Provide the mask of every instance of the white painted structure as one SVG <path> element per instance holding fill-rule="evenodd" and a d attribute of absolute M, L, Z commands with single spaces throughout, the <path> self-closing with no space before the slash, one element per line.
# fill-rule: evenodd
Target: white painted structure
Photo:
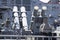
<path fill-rule="evenodd" d="M 14 18 L 15 16 L 14 20 L 14 24 L 16 24 L 15 27 L 16 25 L 16 29 L 20 29 L 19 18 L 18 14 L 18 10 L 17 6 L 14 6 L 13 10 L 14 14 Z"/>
<path fill-rule="evenodd" d="M 22 18 L 22 23 L 25 31 L 28 31 L 28 26 L 27 19 L 26 10 L 24 6 L 22 6 L 21 8 L 22 16 L 21 14 Z"/>

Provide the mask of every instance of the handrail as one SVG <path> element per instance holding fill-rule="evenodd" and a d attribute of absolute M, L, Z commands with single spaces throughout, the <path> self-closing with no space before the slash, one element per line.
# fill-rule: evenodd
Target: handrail
<path fill-rule="evenodd" d="M 9 39 L 14 40 L 12 39 L 20 40 L 24 39 L 25 40 L 35 40 L 35 39 L 39 40 L 40 37 L 42 39 L 40 40 L 45 40 L 45 38 L 49 40 L 53 40 L 53 38 L 56 39 L 60 39 L 60 36 L 47 36 L 35 35 L 0 35 L 0 37 L 3 37 L 1 39 L 5 40 L 3 39 Z"/>
<path fill-rule="evenodd" d="M 45 36 L 35 35 L 0 35 L 0 37 L 3 36 L 2 37 L 6 36 L 7 37 L 60 37 L 60 36 Z"/>

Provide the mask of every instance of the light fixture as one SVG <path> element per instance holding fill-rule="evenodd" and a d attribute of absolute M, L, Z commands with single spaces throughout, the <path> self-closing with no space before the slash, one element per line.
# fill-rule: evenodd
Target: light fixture
<path fill-rule="evenodd" d="M 47 7 L 45 6 L 42 7 L 43 10 L 47 10 Z"/>
<path fill-rule="evenodd" d="M 37 10 L 40 8 L 38 6 L 34 6 L 34 9 Z"/>
<path fill-rule="evenodd" d="M 15 15 L 13 16 L 18 17 L 18 13 L 17 12 L 13 14 Z"/>
<path fill-rule="evenodd" d="M 23 6 L 20 8 L 21 12 L 26 12 L 26 10 L 24 6 Z"/>
<path fill-rule="evenodd" d="M 13 8 L 13 12 L 18 12 L 18 10 L 17 6 L 14 6 Z"/>

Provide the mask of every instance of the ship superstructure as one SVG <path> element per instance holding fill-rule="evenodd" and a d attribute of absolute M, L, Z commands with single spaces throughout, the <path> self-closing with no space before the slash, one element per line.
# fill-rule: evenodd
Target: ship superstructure
<path fill-rule="evenodd" d="M 44 0 L 46 1 L 42 0 L 0 0 L 0 34 L 3 35 L 3 34 L 6 35 L 37 35 L 50 36 L 60 36 L 60 29 L 59 31 L 60 27 L 60 0 Z"/>

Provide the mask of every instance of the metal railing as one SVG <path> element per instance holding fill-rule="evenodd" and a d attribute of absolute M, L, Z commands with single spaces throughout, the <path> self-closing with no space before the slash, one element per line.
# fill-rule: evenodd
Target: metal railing
<path fill-rule="evenodd" d="M 10 40 L 60 40 L 60 36 L 45 36 L 33 35 L 0 35 L 0 40 L 3 40 L 1 39 L 5 40 L 9 39 Z"/>

